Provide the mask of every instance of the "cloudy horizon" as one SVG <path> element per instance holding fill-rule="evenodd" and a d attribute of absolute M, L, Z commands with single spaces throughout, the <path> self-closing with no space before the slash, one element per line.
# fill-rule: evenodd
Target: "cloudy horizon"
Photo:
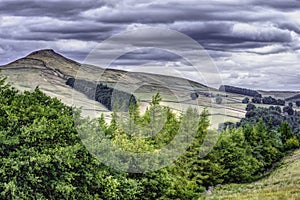
<path fill-rule="evenodd" d="M 0 2 L 0 65 L 8 63 L 25 56 L 31 52 L 40 49 L 52 49 L 66 56 L 79 62 L 84 62 L 86 57 L 98 44 L 115 35 L 127 30 L 132 30 L 139 27 L 158 27 L 177 31 L 188 36 L 199 43 L 207 52 L 218 69 L 225 84 L 248 88 L 270 90 L 294 90 L 299 91 L 300 65 L 300 0 L 294 0 L 282 1 L 278 0 L 263 2 L 256 0 L 239 1 L 235 0 L 222 0 L 204 1 L 188 0 L 180 3 L 174 0 L 158 1 L 130 1 L 90 1 L 67 1 L 47 0 L 42 2 L 31 0 L 20 1 L 14 0 L 5 0 Z M 152 49 L 148 49 L 143 51 L 133 52 L 123 56 L 114 64 L 115 68 L 134 71 L 142 67 L 154 66 L 163 68 L 169 66 L 182 66 L 183 74 L 189 67 L 185 62 L 177 56 L 163 51 Z M 192 71 L 187 71 L 186 75 L 195 80 Z"/>

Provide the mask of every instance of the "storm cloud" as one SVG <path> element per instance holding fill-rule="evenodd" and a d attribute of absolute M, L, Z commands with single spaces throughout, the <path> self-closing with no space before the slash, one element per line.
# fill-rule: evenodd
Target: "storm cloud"
<path fill-rule="evenodd" d="M 40 1 L 30 0 L 5 0 L 0 2 L 0 64 L 5 64 L 24 56 L 37 49 L 51 48 L 58 52 L 78 61 L 83 62 L 90 51 L 103 41 L 117 34 L 140 27 L 159 27 L 174 30 L 187 35 L 203 46 L 219 70 L 224 83 L 239 86 L 260 89 L 299 90 L 300 58 L 300 0 L 289 0 L 283 1 L 279 0 L 269 1 L 247 0 L 243 1 L 233 0 L 215 0 L 209 1 L 189 0 L 185 1 L 165 0 L 142 1 L 125 0 L 121 1 L 91 0 L 84 1 L 74 0 L 63 1 L 53 0 Z M 154 69 L 161 67 L 173 66 L 177 69 L 181 66 L 181 71 L 194 79 L 190 66 L 183 58 L 159 49 L 152 48 L 128 53 L 114 62 L 111 67 L 134 71 L 151 64 Z M 181 41 L 172 41 L 172 38 L 161 38 L 169 41 L 170 45 L 175 47 Z M 151 32 L 147 37 L 137 36 L 137 40 L 151 37 Z M 149 44 L 149 48 L 156 45 Z"/>

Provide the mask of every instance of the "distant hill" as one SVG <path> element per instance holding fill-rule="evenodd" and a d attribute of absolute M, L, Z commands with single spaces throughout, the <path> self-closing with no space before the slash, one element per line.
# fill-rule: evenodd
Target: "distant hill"
<path fill-rule="evenodd" d="M 239 87 L 227 85 L 221 85 L 219 89 L 219 91 L 223 91 L 229 93 L 233 93 L 242 95 L 250 97 L 261 96 L 259 95 L 266 96 L 272 96 L 272 97 L 288 101 L 299 99 L 300 99 L 300 92 L 298 91 L 274 91 L 256 90 L 251 90 L 253 89 Z"/>
<path fill-rule="evenodd" d="M 67 58 L 51 49 L 45 49 L 32 52 L 26 56 L 8 64 L 0 66 L 0 74 L 7 77 L 8 81 L 13 83 L 13 86 L 22 91 L 27 90 L 32 90 L 37 86 L 49 96 L 61 99 L 63 103 L 82 108 L 83 114 L 85 116 L 95 117 L 100 115 L 103 111 L 109 121 L 111 112 L 102 104 L 94 101 L 86 96 L 86 93 L 74 90 L 66 84 L 67 79 L 72 77 L 77 79 L 100 83 L 109 87 L 113 88 L 133 94 L 141 103 L 141 108 L 144 112 L 152 96 L 157 92 L 160 92 L 163 98 L 162 104 L 170 107 L 175 111 L 180 112 L 190 106 L 201 109 L 207 107 L 211 114 L 211 122 L 215 129 L 218 127 L 218 123 L 226 121 L 238 122 L 245 114 L 245 104 L 240 103 L 245 96 L 244 93 L 237 93 L 230 90 L 222 91 L 191 80 L 170 76 L 137 72 L 129 72 L 121 70 L 111 69 L 104 69 L 98 66 L 82 64 Z M 220 96 L 223 100 L 221 104 L 217 104 L 215 97 Z M 254 95 L 257 91 L 247 90 L 251 92 L 247 95 Z"/>
<path fill-rule="evenodd" d="M 288 101 L 299 101 L 300 99 L 300 94 L 296 94 L 296 95 L 289 97 L 284 100 Z"/>
<path fill-rule="evenodd" d="M 82 108 L 84 114 L 93 117 L 94 111 L 105 112 L 108 118 L 111 115 L 108 109 L 100 103 L 96 103 L 84 94 L 74 90 L 66 84 L 67 79 L 74 76 L 78 79 L 102 83 L 111 87 L 115 87 L 121 90 L 131 92 L 141 100 L 142 108 L 146 106 L 156 92 L 160 92 L 165 100 L 164 103 L 175 109 L 180 109 L 179 101 L 185 103 L 186 105 L 190 104 L 189 100 L 191 99 L 190 94 L 196 89 L 203 91 L 217 91 L 216 89 L 208 87 L 203 84 L 181 78 L 162 75 L 134 72 L 129 72 L 121 70 L 111 69 L 104 69 L 97 66 L 82 64 L 67 58 L 51 49 L 34 51 L 25 57 L 0 67 L 2 76 L 6 76 L 9 82 L 12 82 L 14 87 L 20 90 L 32 90 L 37 86 L 48 95 L 52 97 L 56 97 L 62 100 L 66 105 L 74 105 Z M 197 105 L 198 101 L 193 101 L 192 104 Z M 206 104 L 205 100 L 203 103 Z"/>
<path fill-rule="evenodd" d="M 258 90 L 259 94 L 260 93 L 264 96 L 273 96 L 274 98 L 278 98 L 288 101 L 290 101 L 286 99 L 293 96 L 294 96 L 298 94 L 300 94 L 300 92 L 298 91 L 268 91 Z"/>

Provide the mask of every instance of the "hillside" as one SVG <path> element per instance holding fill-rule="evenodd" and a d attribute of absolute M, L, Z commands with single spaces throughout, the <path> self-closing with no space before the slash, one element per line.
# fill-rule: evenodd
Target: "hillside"
<path fill-rule="evenodd" d="M 290 97 L 286 98 L 286 100 L 297 101 L 299 101 L 300 99 L 300 94 L 299 93 L 295 95 Z"/>
<path fill-rule="evenodd" d="M 155 93 L 160 92 L 164 100 L 161 104 L 169 106 L 176 111 L 180 112 L 186 109 L 189 105 L 199 108 L 208 107 L 212 115 L 212 124 L 217 128 L 219 122 L 228 121 L 237 121 L 246 114 L 244 110 L 245 106 L 240 103 L 243 96 L 234 94 L 225 94 L 213 88 L 208 87 L 200 83 L 176 77 L 146 73 L 128 72 L 120 70 L 110 69 L 105 69 L 91 65 L 81 64 L 69 59 L 50 49 L 46 49 L 33 52 L 26 56 L 6 65 L 0 67 L 2 76 L 7 76 L 9 82 L 13 82 L 13 86 L 22 91 L 27 90 L 32 90 L 37 86 L 48 95 L 52 97 L 56 97 L 62 100 L 62 102 L 68 105 L 74 105 L 82 108 L 84 115 L 92 117 L 99 116 L 102 111 L 109 120 L 110 113 L 104 106 L 89 99 L 83 94 L 74 90 L 65 84 L 69 77 L 74 77 L 91 81 L 96 81 L 118 89 L 133 93 L 137 98 L 141 100 L 141 109 L 144 110 Z M 223 103 L 220 105 L 215 103 L 215 97 L 218 93 L 224 98 Z M 190 95 L 196 91 L 200 96 L 193 100 Z"/>
<path fill-rule="evenodd" d="M 91 65 L 82 64 L 67 58 L 51 49 L 46 49 L 33 52 L 26 56 L 6 65 L 0 67 L 2 76 L 6 76 L 9 82 L 12 82 L 14 87 L 21 91 L 28 90 L 32 90 L 37 86 L 49 96 L 61 99 L 63 103 L 81 108 L 84 116 L 96 117 L 103 113 L 108 121 L 110 118 L 111 112 L 103 105 L 88 98 L 82 93 L 74 90 L 66 84 L 67 79 L 71 77 L 79 79 L 101 83 L 110 87 L 131 93 L 141 102 L 141 107 L 142 113 L 146 108 L 151 98 L 155 93 L 160 92 L 163 98 L 162 104 L 168 106 L 177 112 L 181 112 L 191 106 L 200 109 L 207 107 L 211 115 L 211 119 L 212 128 L 218 128 L 218 124 L 225 121 L 238 122 L 245 114 L 245 109 L 246 105 L 241 103 L 245 95 L 221 91 L 190 80 L 176 77 L 154 74 L 135 72 L 130 72 L 113 69 L 105 69 Z M 258 91 L 264 95 L 268 95 L 285 98 L 295 95 L 298 92 L 276 92 Z M 216 104 L 216 96 L 220 95 L 222 99 L 222 104 Z M 197 92 L 197 98 L 192 97 Z"/>
<path fill-rule="evenodd" d="M 206 195 L 207 199 L 300 199 L 300 169 L 299 171 L 300 163 L 300 150 L 297 150 L 291 155 L 283 159 L 279 165 L 275 170 L 271 171 L 269 175 L 261 180 L 253 183 L 247 184 L 231 184 L 217 187 L 213 190 L 212 194 Z"/>
<path fill-rule="evenodd" d="M 12 82 L 14 87 L 21 91 L 28 90 L 32 90 L 37 86 L 48 95 L 52 97 L 56 97 L 60 99 L 69 106 L 74 104 L 78 107 L 82 107 L 84 115 L 92 115 L 89 111 L 90 108 L 95 106 L 95 109 L 105 111 L 105 108 L 99 104 L 94 105 L 94 101 L 88 99 L 82 94 L 73 90 L 65 84 L 66 81 L 69 76 L 75 75 L 80 66 L 80 64 L 74 61 L 72 61 L 58 54 L 52 50 L 40 50 L 32 53 L 25 57 L 8 64 L 0 67 L 2 76 L 6 76 L 8 82 Z M 82 101 L 73 102 L 73 95 L 77 95 L 77 99 Z"/>
<path fill-rule="evenodd" d="M 292 100 L 297 99 L 297 97 L 299 98 L 300 93 L 296 91 L 263 91 L 261 90 L 259 91 L 262 95 L 267 96 L 272 96 L 276 98 L 279 98 L 284 99 L 288 101 Z"/>

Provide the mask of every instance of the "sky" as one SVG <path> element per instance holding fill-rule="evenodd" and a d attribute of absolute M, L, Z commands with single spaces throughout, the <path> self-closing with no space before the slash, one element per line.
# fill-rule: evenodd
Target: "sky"
<path fill-rule="evenodd" d="M 26 55 L 35 50 L 50 48 L 70 58 L 80 62 L 85 62 L 88 55 L 100 43 L 118 34 L 140 28 L 156 27 L 176 31 L 189 37 L 194 40 L 205 49 L 218 71 L 224 84 L 256 89 L 273 90 L 295 90 L 300 91 L 300 0 L 275 0 L 269 1 L 247 0 L 212 0 L 208 1 L 194 0 L 177 1 L 173 0 L 141 0 L 137 1 L 127 0 L 121 1 L 89 0 L 83 1 L 74 0 L 70 1 L 46 0 L 42 1 L 30 0 L 0 0 L 0 64 L 6 64 Z M 168 67 L 173 66 L 186 77 L 198 81 L 196 74 L 185 59 L 173 53 L 157 48 L 149 48 L 129 52 L 116 60 L 111 67 L 133 71 L 143 71 L 147 68 L 151 68 L 157 72 L 162 71 Z M 157 35 L 146 34 L 144 38 L 141 31 L 137 38 L 143 38 L 152 47 L 151 43 Z M 177 41 L 169 39 L 169 44 L 174 47 Z"/>

